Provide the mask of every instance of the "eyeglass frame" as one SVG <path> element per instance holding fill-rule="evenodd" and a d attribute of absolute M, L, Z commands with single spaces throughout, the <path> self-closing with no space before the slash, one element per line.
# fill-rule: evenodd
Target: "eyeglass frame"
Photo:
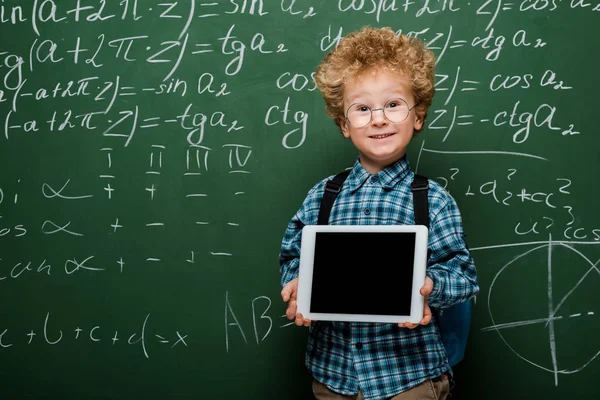
<path fill-rule="evenodd" d="M 412 111 L 419 103 L 415 103 L 412 107 L 409 106 L 407 101 L 401 98 L 392 98 L 385 102 L 383 107 L 373 109 L 367 105 L 362 103 L 353 103 L 348 107 L 346 112 L 344 118 L 350 125 L 356 128 L 362 128 L 368 126 L 372 122 L 373 118 L 373 112 L 381 110 L 385 119 L 392 124 L 399 124 L 405 121 L 408 117 Z M 398 122 L 394 122 L 389 119 L 385 113 L 385 108 L 388 103 L 395 100 L 399 100 L 405 103 L 408 108 L 408 112 L 406 116 L 402 121 Z M 349 121 L 348 115 L 350 108 L 357 104 L 361 104 L 369 108 L 371 114 L 369 121 L 365 124 L 361 126 L 355 126 Z"/>

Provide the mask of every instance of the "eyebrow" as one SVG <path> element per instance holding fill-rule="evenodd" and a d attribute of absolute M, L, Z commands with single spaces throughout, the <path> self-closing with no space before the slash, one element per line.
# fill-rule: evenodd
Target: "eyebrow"
<path fill-rule="evenodd" d="M 406 97 L 398 95 L 396 96 L 391 96 L 385 100 L 384 104 L 389 101 L 391 100 L 398 99 L 404 100 L 407 103 L 409 103 L 409 101 Z M 360 98 L 360 96 L 354 96 L 356 97 L 352 100 L 349 99 L 349 105 L 356 104 L 365 104 L 368 102 L 362 101 L 358 101 L 356 100 Z"/>

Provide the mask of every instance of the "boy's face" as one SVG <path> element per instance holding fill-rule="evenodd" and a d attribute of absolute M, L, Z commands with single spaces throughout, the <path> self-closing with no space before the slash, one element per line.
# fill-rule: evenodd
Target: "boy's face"
<path fill-rule="evenodd" d="M 343 135 L 351 140 L 358 151 L 362 166 L 370 173 L 377 173 L 404 156 L 408 145 L 412 139 L 414 130 L 420 130 L 423 125 L 423 119 L 417 116 L 412 90 L 407 80 L 383 68 L 369 70 L 346 83 L 344 95 L 344 102 L 345 118 L 340 119 L 340 125 Z M 368 120 L 369 109 L 373 110 L 371 121 L 364 126 L 359 126 Z M 408 116 L 401 122 L 393 124 L 390 120 L 397 121 L 403 118 L 407 112 Z M 387 119 L 382 110 L 385 106 Z"/>

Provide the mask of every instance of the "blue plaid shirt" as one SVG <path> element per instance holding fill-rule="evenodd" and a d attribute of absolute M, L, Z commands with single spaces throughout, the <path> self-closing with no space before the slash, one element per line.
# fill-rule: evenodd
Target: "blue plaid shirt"
<path fill-rule="evenodd" d="M 430 324 L 413 329 L 399 328 L 397 324 L 314 321 L 310 328 L 305 363 L 315 378 L 337 393 L 351 396 L 361 390 L 365 399 L 378 399 L 391 397 L 450 370 L 447 357 L 434 319 Z M 429 306 L 445 308 L 473 297 L 479 291 L 475 267 L 465 243 L 460 213 L 454 200 L 444 189 L 431 180 L 428 197 L 430 224 L 428 248 L 432 251 L 428 261 L 427 274 L 435 284 L 429 299 Z M 414 217 L 411 186 L 414 176 L 405 157 L 373 176 L 357 160 L 332 208 L 329 221 L 329 225 L 393 225 L 414 224 Z M 303 204 L 291 220 L 284 235 L 280 256 L 280 269 L 282 286 L 298 276 L 301 235 L 303 225 L 316 224 L 325 184 L 330 177 L 316 184 L 309 192 Z"/>

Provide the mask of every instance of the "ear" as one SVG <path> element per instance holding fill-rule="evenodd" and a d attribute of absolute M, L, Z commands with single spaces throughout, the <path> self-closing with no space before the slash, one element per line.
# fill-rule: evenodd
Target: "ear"
<path fill-rule="evenodd" d="M 417 113 L 414 124 L 414 130 L 419 131 L 423 128 L 424 120 L 423 114 Z"/>
<path fill-rule="evenodd" d="M 338 117 L 338 123 L 340 127 L 342 133 L 345 138 L 350 138 L 350 134 L 349 127 L 347 120 L 343 117 Z"/>
<path fill-rule="evenodd" d="M 414 128 L 415 131 L 419 131 L 423 128 L 426 115 L 426 111 L 421 110 L 417 108 L 415 111 L 415 115 Z"/>

